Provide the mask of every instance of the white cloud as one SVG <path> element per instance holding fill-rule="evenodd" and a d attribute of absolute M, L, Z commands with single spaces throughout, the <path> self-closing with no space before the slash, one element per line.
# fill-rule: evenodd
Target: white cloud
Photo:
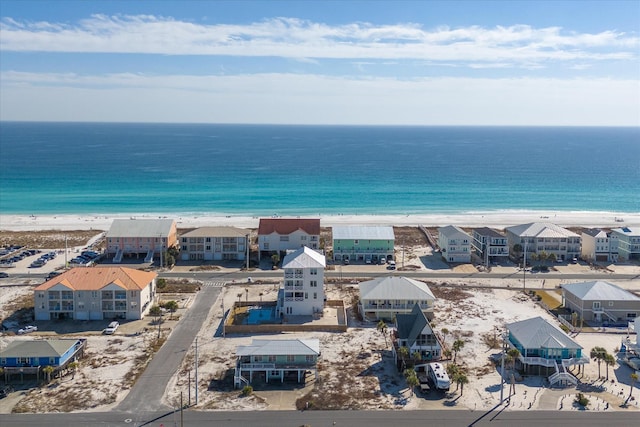
<path fill-rule="evenodd" d="M 558 27 L 536 28 L 526 25 L 489 28 L 474 26 L 459 28 L 440 27 L 428 30 L 417 24 L 377 25 L 366 23 L 354 23 L 335 26 L 292 18 L 277 18 L 245 25 L 214 24 L 209 25 L 147 15 L 127 16 L 95 15 L 74 25 L 44 22 L 31 23 L 5 18 L 0 24 L 1 31 L 0 48 L 4 51 L 135 53 L 179 55 L 223 55 L 252 57 L 269 56 L 292 58 L 381 59 L 415 59 L 433 61 L 500 62 L 580 61 L 637 60 L 640 40 L 637 36 L 611 30 L 597 33 L 575 33 Z"/>
<path fill-rule="evenodd" d="M 158 75 L 124 74 L 102 75 L 47 74 L 5 72 L 0 75 L 0 120 L 107 121 L 253 123 L 360 124 L 465 125 L 617 125 L 640 126 L 640 92 L 636 80 L 524 78 L 485 79 L 477 78 L 437 78 L 403 79 L 367 77 L 354 78 L 293 74 L 260 74 L 229 76 Z"/>

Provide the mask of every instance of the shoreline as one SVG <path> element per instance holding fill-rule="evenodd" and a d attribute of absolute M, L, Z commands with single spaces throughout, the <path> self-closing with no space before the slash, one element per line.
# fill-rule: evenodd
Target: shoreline
<path fill-rule="evenodd" d="M 429 226 L 457 225 L 463 227 L 487 227 L 501 229 L 515 225 L 533 222 L 548 222 L 565 227 L 594 227 L 617 228 L 627 226 L 640 226 L 640 212 L 636 213 L 583 211 L 513 210 L 503 211 L 476 211 L 457 213 L 431 213 L 398 215 L 400 214 L 329 214 L 280 216 L 284 218 L 320 218 L 322 226 L 346 225 Z M 108 230 L 113 219 L 120 218 L 153 219 L 158 218 L 167 218 L 176 220 L 178 228 L 193 228 L 207 226 L 232 226 L 242 228 L 258 228 L 259 220 L 270 216 L 227 215 L 218 213 L 206 214 L 168 214 L 162 213 L 124 214 L 88 214 L 36 215 L 0 214 L 0 230 L 14 231 L 61 230 Z"/>

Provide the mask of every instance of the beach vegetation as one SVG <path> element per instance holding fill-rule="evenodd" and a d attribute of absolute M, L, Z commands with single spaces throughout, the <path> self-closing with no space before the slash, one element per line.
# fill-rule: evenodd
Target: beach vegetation
<path fill-rule="evenodd" d="M 410 390 L 410 395 L 413 396 L 414 394 L 414 388 L 419 384 L 419 380 L 415 371 L 412 367 L 411 369 L 405 369 L 403 373 L 404 376 L 408 387 Z"/>
<path fill-rule="evenodd" d="M 632 400 L 632 394 L 635 383 L 638 381 L 639 377 L 638 373 L 632 372 L 630 376 L 631 381 L 630 388 L 630 393 L 628 398 L 627 401 Z"/>
<path fill-rule="evenodd" d="M 51 375 L 54 371 L 54 369 L 53 367 L 48 365 L 43 368 L 42 369 L 43 373 L 45 373 L 47 379 L 47 383 L 51 381 Z"/>
<path fill-rule="evenodd" d="M 460 339 L 456 339 L 458 340 L 455 340 L 452 346 L 452 349 L 454 353 L 454 357 L 453 362 L 455 363 L 456 361 L 458 352 L 464 347 L 465 343 L 463 340 Z"/>
<path fill-rule="evenodd" d="M 590 403 L 588 398 L 582 393 L 578 393 L 575 398 L 574 401 L 575 403 L 583 408 L 586 408 Z"/>
<path fill-rule="evenodd" d="M 277 267 L 280 261 L 280 256 L 276 251 L 271 257 L 272 265 L 275 267 Z"/>
<path fill-rule="evenodd" d="M 383 335 L 385 342 L 385 349 L 387 345 L 386 333 L 387 331 L 387 326 L 384 320 L 380 320 L 377 325 L 376 327 L 379 332 Z"/>
<path fill-rule="evenodd" d="M 156 282 L 156 286 L 158 290 L 160 290 L 166 288 L 167 284 L 167 280 L 164 278 L 158 278 Z"/>
<path fill-rule="evenodd" d="M 598 366 L 598 378 L 602 377 L 601 376 L 601 363 L 605 360 L 607 352 L 603 347 L 598 346 L 591 348 L 590 354 L 590 358 L 596 361 Z"/>
<path fill-rule="evenodd" d="M 173 300 L 169 300 L 171 301 L 168 301 L 163 304 L 163 308 L 164 308 L 169 311 L 171 320 L 173 313 L 175 313 L 179 307 L 177 302 Z"/>

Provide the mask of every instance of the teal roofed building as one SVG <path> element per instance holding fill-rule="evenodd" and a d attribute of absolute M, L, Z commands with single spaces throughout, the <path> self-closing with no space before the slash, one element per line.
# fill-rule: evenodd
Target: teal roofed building
<path fill-rule="evenodd" d="M 336 261 L 341 261 L 378 263 L 382 257 L 386 262 L 394 259 L 394 253 L 395 238 L 393 227 L 389 226 L 335 226 L 332 228 L 333 248 L 333 259 Z"/>

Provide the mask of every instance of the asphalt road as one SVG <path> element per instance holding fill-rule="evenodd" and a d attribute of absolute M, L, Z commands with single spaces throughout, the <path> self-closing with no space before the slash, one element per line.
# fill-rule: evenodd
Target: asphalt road
<path fill-rule="evenodd" d="M 625 427 L 637 426 L 640 414 L 635 411 L 604 412 L 576 411 L 509 411 L 501 412 L 499 408 L 487 412 L 462 410 L 422 411 L 306 411 L 240 411 L 236 412 L 200 411 L 184 411 L 181 425 L 180 413 L 164 412 L 149 413 L 147 417 L 134 419 L 128 415 L 114 412 L 108 413 L 95 413 L 0 415 L 0 426 L 5 427 L 24 427 L 39 426 L 55 427 L 86 426 L 113 427 L 136 426 L 172 427 L 176 426 L 203 427 L 207 426 L 226 427 L 252 426 L 269 427 L 296 427 L 307 425 L 312 427 L 329 426 L 366 427 L 386 427 L 396 425 L 404 427 L 425 426 L 462 426 L 523 427 L 556 426 L 560 425 L 564 427 L 601 426 L 607 425 Z"/>
<path fill-rule="evenodd" d="M 131 414 L 134 420 L 151 412 L 161 411 L 170 409 L 160 403 L 168 382 L 180 366 L 188 350 L 193 344 L 195 338 L 220 292 L 220 287 L 205 286 L 198 294 L 192 306 L 180 320 L 161 349 L 157 352 L 145 370 L 127 396 L 114 411 Z"/>

